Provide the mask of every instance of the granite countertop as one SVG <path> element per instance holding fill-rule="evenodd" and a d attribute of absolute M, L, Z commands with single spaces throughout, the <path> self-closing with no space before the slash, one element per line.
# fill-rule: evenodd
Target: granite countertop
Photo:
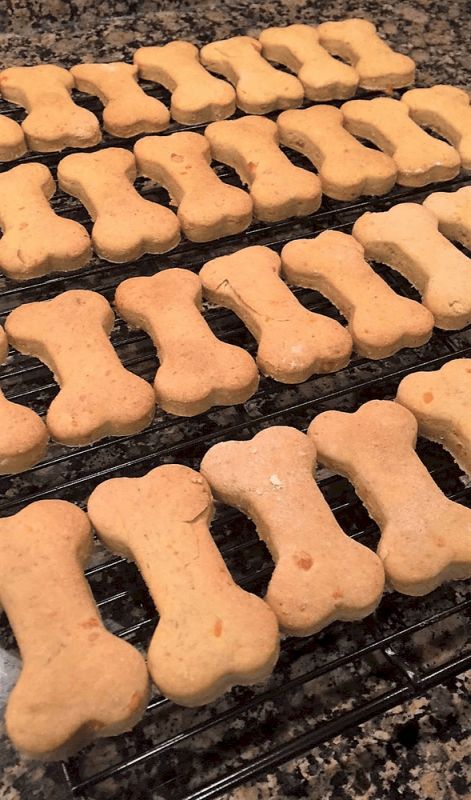
<path fill-rule="evenodd" d="M 414 58 L 418 66 L 418 82 L 425 85 L 446 81 L 470 90 L 471 86 L 471 56 L 469 48 L 470 13 L 464 1 L 456 0 L 446 5 L 435 0 L 417 0 L 413 2 L 380 2 L 376 0 L 310 0 L 264 0 L 260 2 L 218 0 L 182 1 L 166 3 L 82 0 L 10 0 L 8 15 L 0 16 L 0 52 L 3 66 L 51 61 L 68 67 L 79 61 L 131 59 L 133 51 L 139 46 L 165 42 L 174 38 L 187 38 L 198 44 L 240 33 L 253 34 L 268 26 L 304 21 L 312 23 L 349 16 L 363 16 L 373 21 L 393 46 Z M 469 700 L 471 673 L 466 673 L 404 706 L 400 706 L 363 725 L 350 737 L 339 737 L 276 769 L 272 774 L 244 786 L 225 796 L 227 800 L 279 800 L 308 797 L 312 800 L 387 800 L 454 800 L 471 797 L 471 705 Z M 60 800 L 70 797 L 60 766 L 32 764 L 17 757 L 3 734 L 0 741 L 0 800 Z M 7 687 L 15 680 L 20 662 L 11 649 L 0 658 L 0 705 L 5 705 Z"/>

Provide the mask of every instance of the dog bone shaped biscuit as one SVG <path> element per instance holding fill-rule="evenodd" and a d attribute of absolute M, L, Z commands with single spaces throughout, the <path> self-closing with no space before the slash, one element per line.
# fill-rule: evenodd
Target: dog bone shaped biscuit
<path fill-rule="evenodd" d="M 209 144 L 203 135 L 191 132 L 179 132 L 166 136 L 146 137 L 135 143 L 134 150 L 140 174 L 150 178 L 165 187 L 171 198 L 171 202 L 178 206 L 177 214 L 184 232 L 188 239 L 197 242 L 204 242 L 244 231 L 252 220 L 252 202 L 248 194 L 241 189 L 223 183 L 210 166 L 211 158 Z"/>
<path fill-rule="evenodd" d="M 265 678 L 272 670 L 278 656 L 279 639 L 277 622 L 273 613 L 261 599 L 243 590 L 235 584 L 210 534 L 209 525 L 212 515 L 212 499 L 205 478 L 188 468 L 180 465 L 163 465 L 138 479 L 120 478 L 106 481 L 97 487 L 89 499 L 88 513 L 100 538 L 114 551 L 137 563 L 160 614 L 160 619 L 148 652 L 148 665 L 151 676 L 162 693 L 181 705 L 198 706 L 211 701 L 235 684 L 249 685 Z"/>
<path fill-rule="evenodd" d="M 361 355 L 374 359 L 386 358 L 404 347 L 417 347 L 428 341 L 431 335 L 434 323 L 433 315 L 421 304 L 396 294 L 380 276 L 365 262 L 363 247 L 351 236 L 338 231 L 328 230 L 323 232 L 314 239 L 294 240 L 285 245 L 281 253 L 283 273 L 289 283 L 317 290 L 331 301 L 349 321 L 348 328 L 352 337 L 355 350 Z"/>
<path fill-rule="evenodd" d="M 204 46 L 199 53 L 203 64 L 211 70 L 223 75 L 236 87 L 237 106 L 247 114 L 265 114 L 278 109 L 295 107 L 301 104 L 304 93 L 303 84 L 293 76 L 276 69 L 261 56 L 262 45 L 258 40 L 249 36 L 236 36 L 229 39 L 213 42 Z"/>
<path fill-rule="evenodd" d="M 88 290 L 69 290 L 50 300 L 22 305 L 11 312 L 6 321 L 6 329 L 9 340 L 20 352 L 37 357 L 53 371 L 61 390 L 51 404 L 47 416 L 47 426 L 53 438 L 62 443 L 72 445 L 91 443 L 105 436 L 131 434 L 141 430 L 152 420 L 155 404 L 154 392 L 146 382 L 124 368 L 108 338 L 114 324 L 114 316 L 109 304 L 103 296 Z"/>
<path fill-rule="evenodd" d="M 319 36 L 315 27 L 302 24 L 294 24 L 284 27 L 273 27 L 262 31 L 259 37 L 264 57 L 272 61 L 283 64 L 296 73 L 304 88 L 304 95 L 312 101 L 324 101 L 349 98 L 355 94 L 359 80 L 359 76 L 355 69 L 333 57 L 319 44 Z"/>
<path fill-rule="evenodd" d="M 352 63 L 359 75 L 360 86 L 367 89 L 381 89 L 387 91 L 406 86 L 413 83 L 415 75 L 415 62 L 407 56 L 392 50 L 387 43 L 380 38 L 374 25 L 368 20 L 352 18 L 347 20 L 326 22 L 319 25 L 317 29 L 320 44 L 326 48 L 331 54 L 337 55 Z"/>
<path fill-rule="evenodd" d="M 18 280 L 23 280 L 57 271 L 74 270 L 85 265 L 91 259 L 91 247 L 90 238 L 85 228 L 75 221 L 58 216 L 49 205 L 48 201 L 55 192 L 55 183 L 49 170 L 45 165 L 38 163 L 29 163 L 14 167 L 0 174 L 0 226 L 4 233 L 0 241 L 0 268 L 8 277 Z"/>
<path fill-rule="evenodd" d="M 397 170 L 393 160 L 387 155 L 365 146 L 356 140 L 343 126 L 343 113 L 333 106 L 322 105 L 300 110 L 284 111 L 277 119 L 280 140 L 283 144 L 305 155 L 317 168 L 324 193 L 333 198 L 340 200 L 350 200 L 358 198 L 361 194 L 378 195 L 383 194 L 390 190 L 395 183 Z"/>
<path fill-rule="evenodd" d="M 463 169 L 471 169 L 471 109 L 469 96 L 464 90 L 448 85 L 437 85 L 432 87 L 408 90 L 400 100 L 405 103 L 409 109 L 410 116 L 419 124 L 427 126 L 449 141 L 459 152 Z"/>
<path fill-rule="evenodd" d="M 471 578 L 471 510 L 446 498 L 414 451 L 418 425 L 412 414 L 397 403 L 383 400 L 373 400 L 363 405 L 354 413 L 327 411 L 317 416 L 310 425 L 308 433 L 313 438 L 321 463 L 349 479 L 372 517 L 378 525 L 382 534 L 378 549 L 389 583 L 399 592 L 416 596 L 427 594 L 446 580 Z"/>
<path fill-rule="evenodd" d="M 344 116 L 345 127 L 350 133 L 370 141 L 393 158 L 398 170 L 397 181 L 400 185 L 418 187 L 429 183 L 448 180 L 456 176 L 460 169 L 460 156 L 454 148 L 430 135 L 420 128 L 410 117 L 406 105 L 400 101 L 390 98 L 379 97 L 369 100 L 353 100 L 342 105 L 341 110 Z"/>
<path fill-rule="evenodd" d="M 311 312 L 303 307 L 280 278 L 280 257 L 267 247 L 255 246 L 242 249 L 230 255 L 216 258 L 206 263 L 199 273 L 207 299 L 234 311 L 244 323 L 258 342 L 257 364 L 262 373 L 284 383 L 301 383 L 317 372 L 329 372 L 339 370 L 347 364 L 351 354 L 352 342 L 350 335 L 339 323 L 325 316 Z"/>
<path fill-rule="evenodd" d="M 140 76 L 163 85 L 172 93 L 171 104 L 171 115 L 177 122 L 188 125 L 207 122 L 231 116 L 235 110 L 235 91 L 230 84 L 210 74 L 200 63 L 197 47 L 189 42 L 176 40 L 162 46 L 141 47 L 134 55 L 134 63 L 138 66 Z"/>
<path fill-rule="evenodd" d="M 132 153 L 124 149 L 111 147 L 97 152 L 72 154 L 59 161 L 58 178 L 60 188 L 75 197 L 85 206 L 95 224 L 92 231 L 92 240 L 95 251 L 102 258 L 115 263 L 121 263 L 133 260 L 146 253 L 159 253 L 168 251 L 178 244 L 180 237 L 178 220 L 173 212 L 157 203 L 145 199 L 139 195 L 133 185 L 137 176 L 135 159 Z"/>
<path fill-rule="evenodd" d="M 439 230 L 448 238 L 459 242 L 471 250 L 471 186 L 466 186 L 453 192 L 437 192 L 430 195 L 423 201 L 423 205 L 438 218 Z"/>
<path fill-rule="evenodd" d="M 21 127 L 17 122 L 2 114 L 0 117 L 0 161 L 10 161 L 21 157 L 26 151 L 26 143 L 23 131 Z"/>
<path fill-rule="evenodd" d="M 70 71 L 75 80 L 75 84 L 80 91 L 97 96 L 105 107 L 103 113 L 103 123 L 105 130 L 117 137 L 130 137 L 142 133 L 149 133 L 163 130 L 168 126 L 170 117 L 168 110 L 162 102 L 146 94 L 137 83 L 138 67 L 122 62 L 112 62 L 110 63 L 90 63 L 75 65 Z"/>
<path fill-rule="evenodd" d="M 119 285 L 115 297 L 115 304 L 119 313 L 129 324 L 145 330 L 152 338 L 157 349 L 161 364 L 157 372 L 154 385 L 158 402 L 166 412 L 185 416 L 191 416 L 202 413 L 214 405 L 230 405 L 245 402 L 257 390 L 259 378 L 255 363 L 249 354 L 240 348 L 221 341 L 214 335 L 201 313 L 201 282 L 197 275 L 185 269 L 174 268 L 165 270 L 151 277 L 130 278 Z"/>
<path fill-rule="evenodd" d="M 412 373 L 404 378 L 399 385 L 396 400 L 414 414 L 418 422 L 419 434 L 439 443 L 449 451 L 455 460 L 464 471 L 471 475 L 471 359 L 452 359 L 437 371 Z"/>
<path fill-rule="evenodd" d="M 25 108 L 28 113 L 22 125 L 29 149 L 36 151 L 48 152 L 59 151 L 67 147 L 90 147 L 97 144 L 102 139 L 98 119 L 89 111 L 76 105 L 70 95 L 75 82 L 72 76 L 66 69 L 53 65 L 37 65 L 28 67 L 11 67 L 0 73 L 0 90 L 4 98 Z"/>
<path fill-rule="evenodd" d="M 243 183 L 249 186 L 254 208 L 254 214 L 258 219 L 270 222 L 282 220 L 292 216 L 304 216 L 312 213 L 318 209 L 321 201 L 320 181 L 316 175 L 293 165 L 280 149 L 276 123 L 264 117 L 254 116 L 246 116 L 236 120 L 215 122 L 206 128 L 205 135 L 209 140 L 212 154 L 215 159 L 231 166 L 236 170 Z"/>
<path fill-rule="evenodd" d="M 434 316 L 436 326 L 448 330 L 461 329 L 471 322 L 471 260 L 450 243 L 438 230 L 438 221 L 434 215 L 420 204 L 404 203 L 392 207 L 388 211 L 376 213 L 366 212 L 354 223 L 352 234 L 365 248 L 366 257 L 388 265 L 402 274 L 416 287 L 422 296 L 422 301 Z"/>
<path fill-rule="evenodd" d="M 82 571 L 92 548 L 90 525 L 84 512 L 70 503 L 59 500 L 43 500 L 30 505 L 15 515 L 0 520 L 0 539 L 2 551 L 0 562 L 0 598 L 16 637 L 23 660 L 22 672 L 10 696 L 6 711 L 7 731 L 15 746 L 29 757 L 45 759 L 62 759 L 96 738 L 115 735 L 130 729 L 143 714 L 149 693 L 146 665 L 137 650 L 105 629 Z"/>
<path fill-rule="evenodd" d="M 303 636 L 315 633 L 334 620 L 352 620 L 362 618 L 374 610 L 383 594 L 384 574 L 379 558 L 365 547 L 349 538 L 340 528 L 313 477 L 316 464 L 316 448 L 304 433 L 289 427 L 272 427 L 261 431 L 248 442 L 228 441 L 217 444 L 208 451 L 202 461 L 201 470 L 211 486 L 216 498 L 240 509 L 254 520 L 259 537 L 266 542 L 276 564 L 275 569 L 267 590 L 266 600 L 277 616 L 281 627 L 288 634 Z M 339 565 L 344 562 L 349 565 L 347 571 Z"/>

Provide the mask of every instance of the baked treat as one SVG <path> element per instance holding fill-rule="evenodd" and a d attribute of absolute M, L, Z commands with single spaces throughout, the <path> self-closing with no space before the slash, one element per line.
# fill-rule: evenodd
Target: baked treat
<path fill-rule="evenodd" d="M 360 619 L 372 612 L 378 604 L 383 592 L 384 574 L 380 559 L 367 548 L 349 538 L 340 528 L 313 477 L 316 465 L 316 449 L 307 436 L 294 428 L 278 426 L 265 429 L 248 441 L 226 441 L 215 445 L 206 453 L 201 464 L 201 471 L 208 481 L 216 499 L 240 509 L 254 521 L 260 538 L 267 544 L 276 565 L 267 590 L 266 600 L 277 616 L 281 628 L 287 635 L 304 636 L 317 632 L 334 620 L 351 620 Z M 348 571 L 341 565 L 348 563 Z"/>
<path fill-rule="evenodd" d="M 381 530 L 381 537 L 377 552 L 383 562 L 387 580 L 392 587 L 402 593 L 415 596 L 425 595 L 447 580 L 471 578 L 471 510 L 446 498 L 414 451 L 417 433 L 417 424 L 413 415 L 397 403 L 385 400 L 373 400 L 363 405 L 354 414 L 327 410 L 312 421 L 308 432 L 317 447 L 319 461 L 332 470 L 348 478 L 370 514 Z"/>
<path fill-rule="evenodd" d="M 109 63 L 88 63 L 76 65 L 70 69 L 76 86 L 80 91 L 97 96 L 105 107 L 103 113 L 103 127 L 111 134 L 118 137 L 129 137 L 144 133 L 157 132 L 167 128 L 170 118 L 169 111 L 161 101 L 146 94 L 137 83 L 138 66 L 120 62 Z"/>
<path fill-rule="evenodd" d="M 241 189 L 223 183 L 210 166 L 211 158 L 209 144 L 203 135 L 192 132 L 179 132 L 166 136 L 146 137 L 136 142 L 134 149 L 139 173 L 161 184 L 169 193 L 171 203 L 178 206 L 177 214 L 183 231 L 190 241 L 204 242 L 241 232 L 247 228 L 252 218 L 252 202 L 248 194 Z"/>
<path fill-rule="evenodd" d="M 401 96 L 401 100 L 408 106 L 410 115 L 417 123 L 427 126 L 449 141 L 459 152 L 463 169 L 471 169 L 471 113 L 470 98 L 464 90 L 448 85 L 437 85 L 432 87 L 409 90 Z"/>
<path fill-rule="evenodd" d="M 0 161 L 10 161 L 21 157 L 26 151 L 26 142 L 22 128 L 17 122 L 4 115 L 0 115 Z"/>
<path fill-rule="evenodd" d="M 95 739 L 115 735 L 131 729 L 143 715 L 149 695 L 148 678 L 145 662 L 137 650 L 105 629 L 82 570 L 92 550 L 93 542 L 87 515 L 77 507 L 63 500 L 44 500 L 30 504 L 16 515 L 0 519 L 0 536 L 2 551 L 0 562 L 0 601 L 8 617 L 23 659 L 23 668 L 8 701 L 5 715 L 7 732 L 16 748 L 30 758 L 53 760 L 65 758 Z"/>
<path fill-rule="evenodd" d="M 205 135 L 209 141 L 213 158 L 231 166 L 235 169 L 243 183 L 248 185 L 253 203 L 254 215 L 260 220 L 271 222 L 282 220 L 292 216 L 304 216 L 312 213 L 319 208 L 321 200 L 321 188 L 319 178 L 311 172 L 293 165 L 280 149 L 276 123 L 264 117 L 256 116 L 244 116 L 237 120 L 214 122 L 206 128 Z"/>
<path fill-rule="evenodd" d="M 394 161 L 387 155 L 365 146 L 356 140 L 343 126 L 343 113 L 334 106 L 320 105 L 301 110 L 286 111 L 279 115 L 277 123 L 281 143 L 305 155 L 318 170 L 323 192 L 330 197 L 340 200 L 353 200 L 362 195 L 381 195 L 390 190 L 395 183 L 397 171 Z"/>
<path fill-rule="evenodd" d="M 38 358 L 52 370 L 61 390 L 52 402 L 47 415 L 47 426 L 52 437 L 63 444 L 70 445 L 88 444 L 107 436 L 137 433 L 149 424 L 154 414 L 155 400 L 153 389 L 145 381 L 124 368 L 108 338 L 114 323 L 114 315 L 108 302 L 101 294 L 87 290 L 69 290 L 50 300 L 22 305 L 11 312 L 6 321 L 6 330 L 10 343 L 21 352 Z"/>
<path fill-rule="evenodd" d="M 460 467 L 471 476 L 471 358 L 452 359 L 437 371 L 417 372 L 406 376 L 399 384 L 396 400 L 411 411 L 417 419 L 419 434 L 440 444 L 449 451 Z"/>
<path fill-rule="evenodd" d="M 158 467 L 143 477 L 135 479 L 121 478 L 106 481 L 97 487 L 89 499 L 88 514 L 99 536 L 112 551 L 136 562 L 159 611 L 160 619 L 148 651 L 148 667 L 152 678 L 162 693 L 181 705 L 197 706 L 210 702 L 236 684 L 249 685 L 260 681 L 270 674 L 278 657 L 279 641 L 278 627 L 274 614 L 260 598 L 246 592 L 235 584 L 209 532 L 213 509 L 212 498 L 206 482 L 200 474 L 184 466 L 172 464 Z"/>
<path fill-rule="evenodd" d="M 4 234 L 0 241 L 0 269 L 9 277 L 18 281 L 45 275 L 51 272 L 75 270 L 85 265 L 90 259 L 92 254 L 90 238 L 85 228 L 75 221 L 58 216 L 52 209 L 48 201 L 54 195 L 56 186 L 50 171 L 45 165 L 38 163 L 27 163 L 12 168 L 0 174 L 0 226 Z"/>
<path fill-rule="evenodd" d="M 110 147 L 96 152 L 84 154 L 71 154 L 60 161 L 57 170 L 59 184 L 62 190 L 75 197 L 85 206 L 94 223 L 92 234 L 93 247 L 100 257 L 114 263 L 121 263 L 133 260 L 146 253 L 159 253 L 168 251 L 177 245 L 180 239 L 179 223 L 174 213 L 165 207 L 141 197 L 133 186 L 137 176 L 135 159 L 131 151 L 119 148 Z"/>
<path fill-rule="evenodd" d="M 162 85 L 172 93 L 171 102 L 171 116 L 179 123 L 189 125 L 227 118 L 235 112 L 235 91 L 230 84 L 210 74 L 200 63 L 198 49 L 195 45 L 187 41 L 177 40 L 162 46 L 141 47 L 134 53 L 134 62 L 138 67 L 140 76 Z"/>
<path fill-rule="evenodd" d="M 389 286 L 365 261 L 363 247 L 351 236 L 340 231 L 326 230 L 313 239 L 295 240 L 285 245 L 281 253 L 282 272 L 289 283 L 318 291 L 329 299 L 348 320 L 348 326 L 356 353 L 374 359 L 386 358 L 404 347 L 419 347 L 430 339 L 434 323 L 433 316 L 423 305 L 397 294 Z"/>
<path fill-rule="evenodd" d="M 352 64 L 359 75 L 360 86 L 367 89 L 379 89 L 389 92 L 393 89 L 407 86 L 415 81 L 415 63 L 410 57 L 394 51 L 386 42 L 379 37 L 375 25 L 365 19 L 351 18 L 340 21 L 331 21 L 320 24 L 317 29 L 320 44 L 333 54 L 339 56 Z"/>
<path fill-rule="evenodd" d="M 249 354 L 240 348 L 221 341 L 214 335 L 201 313 L 201 282 L 198 276 L 186 269 L 173 268 L 164 270 L 151 277 L 137 277 L 128 279 L 118 286 L 115 297 L 115 305 L 120 315 L 131 325 L 145 330 L 151 337 L 158 352 L 160 363 L 154 383 L 157 402 L 167 412 L 183 416 L 191 416 L 202 413 L 215 405 L 230 405 L 245 402 L 258 388 L 259 376 L 255 362 Z"/>
<path fill-rule="evenodd" d="M 26 109 L 27 115 L 22 124 L 28 148 L 34 151 L 48 152 L 59 151 L 67 147 L 90 147 L 97 144 L 102 139 L 98 119 L 89 111 L 76 105 L 71 97 L 71 91 L 74 86 L 74 79 L 67 70 L 55 65 L 37 65 L 25 67 L 11 67 L 0 72 L 0 91 L 5 99 Z"/>
<path fill-rule="evenodd" d="M 429 210 L 417 203 L 401 203 L 384 212 L 374 213 L 366 212 L 353 224 L 352 235 L 364 246 L 366 257 L 388 265 L 406 277 L 420 292 L 423 304 L 433 313 L 437 327 L 449 330 L 461 329 L 471 322 L 471 260 L 450 243 L 438 230 L 438 220 Z"/>
<path fill-rule="evenodd" d="M 235 87 L 238 108 L 249 114 L 265 114 L 278 109 L 295 107 L 301 104 L 304 93 L 303 85 L 297 78 L 274 68 L 261 56 L 262 44 L 256 39 L 249 36 L 235 36 L 231 38 L 206 44 L 200 51 L 201 61 L 207 68 L 227 78 Z"/>
<path fill-rule="evenodd" d="M 435 192 L 431 194 L 423 201 L 423 205 L 437 217 L 439 229 L 447 238 L 459 242 L 471 250 L 471 186 L 465 186 L 453 192 Z"/>
<path fill-rule="evenodd" d="M 325 101 L 350 98 L 355 94 L 359 80 L 359 76 L 355 69 L 331 56 L 325 48 L 320 45 L 317 29 L 313 26 L 302 24 L 293 24 L 285 27 L 272 27 L 262 31 L 259 37 L 264 57 L 271 61 L 283 64 L 296 73 L 304 88 L 305 97 L 313 101 Z"/>
<path fill-rule="evenodd" d="M 200 275 L 205 295 L 209 301 L 230 309 L 238 315 L 258 342 L 257 364 L 262 373 L 284 383 L 301 383 L 315 373 L 336 371 L 344 367 L 350 358 L 352 343 L 350 335 L 338 322 L 325 316 L 311 312 L 303 307 L 280 278 L 280 259 L 278 254 L 266 247 L 254 246 L 209 261 L 202 268 Z"/>
<path fill-rule="evenodd" d="M 451 146 L 425 132 L 410 118 L 407 106 L 399 100 L 385 97 L 379 97 L 369 100 L 353 100 L 342 105 L 341 109 L 344 116 L 344 125 L 350 133 L 372 142 L 383 151 L 392 157 L 397 167 L 397 183 L 406 186 L 421 187 L 430 183 L 449 180 L 459 173 L 461 161 L 458 152 Z"/>

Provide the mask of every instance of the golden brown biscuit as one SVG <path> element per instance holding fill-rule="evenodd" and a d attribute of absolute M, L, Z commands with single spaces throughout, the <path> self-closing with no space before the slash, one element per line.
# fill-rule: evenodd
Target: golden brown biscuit
<path fill-rule="evenodd" d="M 7 732 L 15 746 L 28 757 L 53 760 L 66 757 L 95 739 L 119 734 L 132 728 L 144 713 L 149 692 L 146 664 L 136 649 L 105 630 L 82 570 L 92 548 L 90 526 L 85 514 L 73 504 L 59 500 L 43 500 L 30 505 L 15 515 L 0 520 L 0 536 L 2 551 L 0 562 L 0 600 L 14 632 L 23 660 L 23 669 L 7 703 L 6 716 Z"/>
<path fill-rule="evenodd" d="M 434 192 L 423 201 L 423 205 L 437 217 L 439 229 L 447 238 L 459 242 L 471 250 L 471 186 L 465 186 L 453 192 Z"/>
<path fill-rule="evenodd" d="M 408 410 L 391 401 L 374 400 L 364 404 L 354 414 L 335 411 L 327 411 L 317 416 L 310 425 L 308 432 L 316 445 L 320 462 L 350 480 L 369 513 L 379 526 L 382 534 L 377 553 L 383 561 L 387 579 L 392 587 L 405 594 L 420 596 L 428 593 L 447 580 L 471 578 L 471 510 L 446 498 L 414 451 L 417 432 L 416 419 Z"/>
<path fill-rule="evenodd" d="M 471 170 L 471 113 L 470 98 L 464 90 L 448 85 L 437 85 L 432 87 L 410 90 L 401 96 L 401 100 L 408 106 L 410 115 L 417 123 L 427 126 L 449 141 L 459 152 L 463 168 Z"/>
<path fill-rule="evenodd" d="M 244 591 L 235 584 L 210 534 L 209 527 L 213 511 L 212 498 L 205 480 L 199 473 L 180 465 L 163 465 L 138 479 L 120 478 L 106 481 L 97 487 L 89 499 L 88 510 L 91 521 L 100 537 L 110 549 L 137 563 L 160 614 L 160 619 L 148 651 L 148 667 L 154 681 L 162 693 L 181 705 L 196 706 L 210 702 L 236 684 L 249 685 L 260 681 L 271 673 L 278 656 L 279 640 L 277 621 L 273 613 L 261 599 Z"/>
<path fill-rule="evenodd" d="M 27 151 L 26 142 L 22 128 L 17 122 L 4 115 L 0 115 L 0 161 L 10 161 L 21 157 Z"/>

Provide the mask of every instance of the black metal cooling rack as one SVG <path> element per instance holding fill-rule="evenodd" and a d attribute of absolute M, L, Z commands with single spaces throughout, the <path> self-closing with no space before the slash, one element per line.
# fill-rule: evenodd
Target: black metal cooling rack
<path fill-rule="evenodd" d="M 259 688 L 237 687 L 219 701 L 201 709 L 182 709 L 155 693 L 141 723 L 129 734 L 95 743 L 62 765 L 71 797 L 99 800 L 112 796 L 174 800 L 209 800 L 245 782 L 397 705 L 423 693 L 436 684 L 452 680 L 471 666 L 471 650 L 468 633 L 471 604 L 464 582 L 454 582 L 420 599 L 388 593 L 373 616 L 359 623 L 332 625 L 314 637 L 285 639 L 274 675 Z M 353 410 L 371 397 L 392 398 L 403 375 L 418 369 L 435 369 L 454 357 L 471 356 L 471 328 L 461 331 L 435 331 L 431 341 L 419 349 L 407 350 L 378 362 L 354 356 L 347 367 L 334 375 L 315 376 L 300 386 L 287 386 L 263 377 L 257 394 L 242 406 L 214 409 L 193 419 L 174 418 L 158 410 L 152 424 L 141 434 L 108 439 L 86 447 L 70 449 L 52 442 L 43 462 L 22 475 L 0 478 L 0 515 L 15 513 L 29 502 L 46 497 L 62 497 L 83 507 L 97 483 L 113 476 L 139 476 L 161 463 L 176 461 L 197 468 L 204 452 L 218 440 L 249 437 L 269 424 L 291 424 L 304 431 L 315 414 L 330 408 Z M 463 175 L 452 181 L 422 190 L 397 187 L 385 197 L 342 203 L 324 198 L 321 209 L 311 217 L 268 225 L 255 221 L 244 234 L 200 246 L 184 240 L 173 252 L 160 256 L 145 256 L 135 262 L 118 266 L 94 259 L 82 270 L 17 284 L 0 277 L 0 319 L 20 303 L 49 298 L 69 288 L 93 288 L 112 300 L 116 286 L 126 277 L 179 265 L 198 271 L 206 260 L 252 244 L 265 244 L 278 250 L 290 239 L 313 236 L 327 227 L 349 231 L 354 220 L 366 210 L 384 210 L 402 200 L 420 201 L 433 190 L 451 190 L 471 182 Z M 144 651 L 158 619 L 136 567 L 99 549 L 87 576 L 108 628 Z M 272 563 L 251 522 L 234 510 L 218 507 L 212 532 L 236 581 L 262 595 L 272 570 Z M 13 352 L 0 377 L 7 396 L 43 414 L 58 390 L 49 371 L 35 360 Z M 319 485 L 345 532 L 374 548 L 379 535 L 347 481 L 324 472 L 319 472 Z M 118 319 L 111 339 L 126 367 L 150 381 L 158 364 L 150 339 Z M 449 456 L 436 445 L 419 440 L 418 453 L 448 497 L 471 507 L 471 487 Z M 215 334 L 254 353 L 254 339 L 230 311 L 206 307 L 206 317 Z M 85 210 L 73 199 L 58 191 L 53 201 L 55 211 L 90 226 Z M 341 320 L 335 308 L 317 292 L 295 289 L 296 296 L 307 307 Z M 386 267 L 373 265 L 397 292 L 417 299 L 417 294 L 401 276 Z M 138 185 L 144 196 L 169 204 L 165 192 L 140 179 Z M 54 172 L 63 154 L 27 155 L 19 161 L 40 160 Z M 214 165 L 220 177 L 239 186 L 237 175 L 223 165 Z M 101 147 L 113 145 L 131 147 L 134 140 L 116 140 L 105 134 Z M 99 114 L 100 105 L 95 99 L 78 94 L 79 102 Z M 148 83 L 145 90 L 168 103 L 168 93 Z M 3 111 L 21 120 L 23 111 L 4 102 Z M 3 622 L 2 636 L 15 647 L 7 624 Z M 307 165 L 301 155 L 288 153 L 295 164 Z M 169 132 L 183 128 L 173 123 Z"/>

